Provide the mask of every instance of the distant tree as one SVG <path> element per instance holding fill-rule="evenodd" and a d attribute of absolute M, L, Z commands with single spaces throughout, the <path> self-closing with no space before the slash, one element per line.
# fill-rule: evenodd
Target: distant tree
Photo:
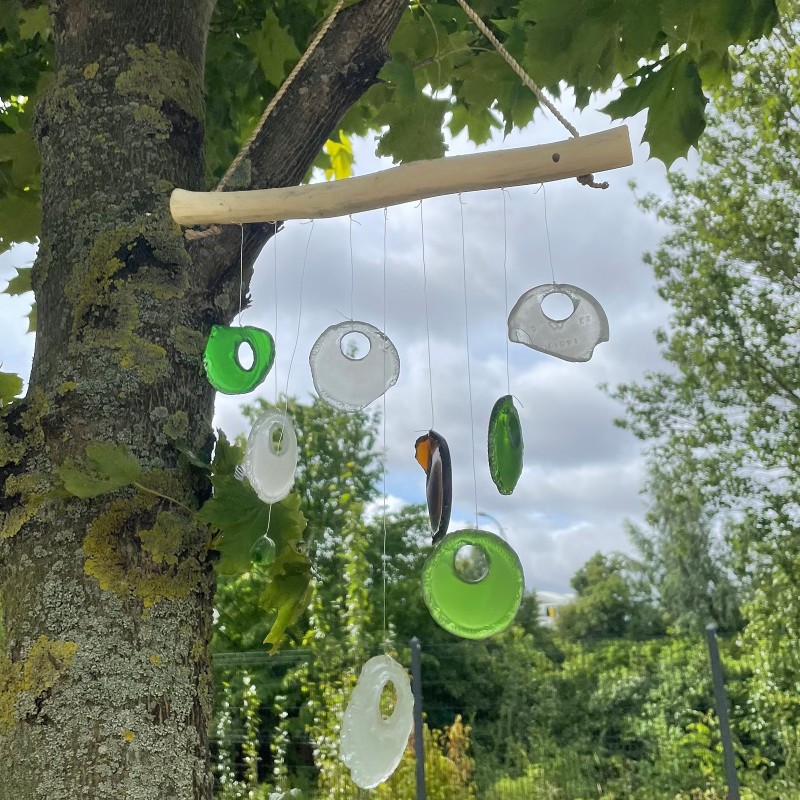
<path fill-rule="evenodd" d="M 558 631 L 566 639 L 576 641 L 588 641 L 609 638 L 643 638 L 663 632 L 663 626 L 656 610 L 647 599 L 637 596 L 632 584 L 627 557 L 615 554 L 606 555 L 598 552 L 579 568 L 571 580 L 571 584 L 576 593 L 575 599 L 559 608 L 557 616 Z"/>
<path fill-rule="evenodd" d="M 786 713 L 794 726 L 799 714 L 787 697 L 800 682 L 800 660 L 797 649 L 786 645 L 800 630 L 800 347 L 800 245 L 797 222 L 800 217 L 800 86 L 795 78 L 800 52 L 797 2 L 785 4 L 792 18 L 767 41 L 741 54 L 731 89 L 715 95 L 696 175 L 670 174 L 671 196 L 665 199 L 645 198 L 642 206 L 671 227 L 659 248 L 646 259 L 655 274 L 659 295 L 671 305 L 670 324 L 656 335 L 671 371 L 648 374 L 646 380 L 620 387 L 616 395 L 626 406 L 624 425 L 646 442 L 653 484 L 657 542 L 652 554 L 668 583 L 666 596 L 681 594 L 697 614 L 697 603 L 711 605 L 727 626 L 736 622 L 725 576 L 730 569 L 737 578 L 747 626 L 744 639 L 757 658 L 757 674 L 762 682 L 752 694 L 772 714 Z M 691 575 L 680 578 L 681 569 L 691 566 Z M 724 539 L 710 534 L 724 530 Z"/>
<path fill-rule="evenodd" d="M 726 534 L 726 519 L 715 517 L 703 499 L 701 487 L 681 479 L 685 471 L 672 468 L 667 474 L 660 472 L 658 464 L 651 464 L 647 484 L 647 495 L 651 502 L 646 517 L 646 527 L 628 523 L 628 535 L 639 553 L 635 564 L 640 570 L 646 586 L 652 589 L 654 602 L 664 613 L 671 627 L 699 634 L 709 622 L 714 622 L 722 633 L 733 632 L 741 628 L 740 598 L 741 586 L 730 568 L 732 557 Z"/>

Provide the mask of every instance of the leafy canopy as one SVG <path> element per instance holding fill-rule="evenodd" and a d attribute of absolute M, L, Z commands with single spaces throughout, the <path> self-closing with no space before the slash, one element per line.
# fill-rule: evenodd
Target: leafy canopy
<path fill-rule="evenodd" d="M 579 107 L 587 105 L 593 92 L 610 90 L 621 76 L 626 82 L 619 99 L 606 106 L 609 116 L 620 119 L 646 109 L 649 115 L 645 136 L 653 155 L 669 165 L 695 144 L 705 125 L 704 87 L 727 83 L 732 68 L 728 48 L 762 37 L 777 24 L 776 0 L 662 0 L 658 4 L 627 0 L 473 0 L 472 7 L 494 27 L 507 48 L 539 84 L 557 96 L 564 85 L 574 88 Z M 381 79 L 343 119 L 338 141 L 328 143 L 318 165 L 339 178 L 349 171 L 348 136 L 377 133 L 377 152 L 399 161 L 440 157 L 445 153 L 444 128 L 455 134 L 464 130 L 478 144 L 487 141 L 494 128 L 506 132 L 529 124 L 537 102 L 453 0 L 412 0 L 391 42 L 391 59 Z M 207 173 L 210 184 L 220 177 L 254 127 L 263 110 L 299 58 L 320 23 L 332 10 L 334 0 L 220 0 L 216 7 L 207 48 Z M 34 241 L 39 229 L 39 158 L 32 136 L 32 110 L 51 78 L 53 52 L 47 7 L 13 0 L 0 0 L 0 253 L 14 242 Z"/>

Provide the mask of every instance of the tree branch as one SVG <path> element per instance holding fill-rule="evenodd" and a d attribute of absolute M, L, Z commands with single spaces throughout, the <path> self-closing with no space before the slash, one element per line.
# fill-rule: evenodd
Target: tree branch
<path fill-rule="evenodd" d="M 364 0 L 340 12 L 272 111 L 243 155 L 242 162 L 251 177 L 248 184 L 237 188 L 270 188 L 292 186 L 301 183 L 324 144 L 345 113 L 377 80 L 378 73 L 389 58 L 388 43 L 407 6 L 406 0 Z M 190 242 L 188 246 L 194 262 L 199 287 L 216 295 L 227 280 L 239 280 L 239 253 L 241 233 L 238 227 L 228 226 L 221 234 Z M 245 292 L 252 272 L 252 265 L 260 251 L 275 231 L 276 224 L 248 225 L 244 237 Z M 234 307 L 221 309 L 224 316 L 233 317 Z"/>

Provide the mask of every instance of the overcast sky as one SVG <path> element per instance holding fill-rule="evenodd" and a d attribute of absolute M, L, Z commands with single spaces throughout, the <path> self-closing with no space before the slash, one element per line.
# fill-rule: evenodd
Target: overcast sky
<path fill-rule="evenodd" d="M 654 293 L 652 276 L 640 257 L 657 244 L 665 229 L 637 209 L 628 182 L 635 179 L 638 192 L 666 193 L 665 167 L 647 159 L 647 146 L 638 146 L 645 120 L 630 121 L 636 165 L 602 175 L 612 183 L 607 191 L 591 190 L 572 180 L 546 184 L 546 198 L 555 280 L 587 289 L 603 305 L 609 319 L 610 341 L 597 346 L 589 363 L 570 363 L 510 343 L 510 390 L 517 397 L 525 441 L 525 468 L 513 496 L 500 496 L 490 479 L 486 451 L 486 429 L 492 404 L 506 392 L 506 320 L 503 281 L 503 193 L 498 190 L 463 195 L 478 509 L 498 521 L 524 564 L 528 586 L 543 591 L 566 591 L 572 573 L 596 551 L 627 549 L 623 521 L 643 516 L 641 443 L 611 424 L 620 409 L 597 386 L 633 380 L 662 364 L 651 332 L 666 320 L 666 307 Z M 277 241 L 278 284 L 277 375 L 283 392 L 298 321 L 301 267 L 309 243 L 299 338 L 288 390 L 303 399 L 313 391 L 307 354 L 323 329 L 350 316 L 350 231 L 353 239 L 355 318 L 382 327 L 384 211 L 376 211 L 332 220 L 288 223 Z M 452 530 L 473 525 L 475 512 L 462 271 L 461 207 L 457 195 L 423 201 L 435 427 L 448 440 L 453 458 L 454 505 Z M 432 425 L 424 307 L 420 209 L 415 203 L 387 210 L 387 332 L 401 354 L 400 380 L 386 395 L 388 488 L 392 501 L 424 502 L 424 474 L 413 458 L 413 441 Z M 509 309 L 527 289 L 551 281 L 544 213 L 544 193 L 537 187 L 521 187 L 506 193 L 508 298 Z M 0 358 L 3 370 L 29 375 L 34 336 L 25 334 L 30 296 L 15 299 L 0 294 Z M 271 242 L 259 258 L 252 287 L 252 308 L 244 312 L 243 323 L 263 327 L 275 334 L 274 250 Z M 556 122 L 538 114 L 534 124 L 504 140 L 499 137 L 481 150 L 525 146 L 568 138 Z M 231 436 L 247 429 L 238 407 L 260 395 L 274 400 L 275 380 L 272 374 L 253 396 L 217 398 L 217 424 Z M 23 245 L 0 257 L 0 285 L 33 258 L 34 248 Z M 373 156 L 374 142 L 357 140 L 355 173 L 366 174 L 392 165 Z M 609 118 L 592 110 L 580 114 L 563 105 L 582 134 L 608 129 Z M 476 151 L 460 137 L 451 143 L 450 155 Z M 497 531 L 496 523 L 482 517 L 481 525 Z"/>

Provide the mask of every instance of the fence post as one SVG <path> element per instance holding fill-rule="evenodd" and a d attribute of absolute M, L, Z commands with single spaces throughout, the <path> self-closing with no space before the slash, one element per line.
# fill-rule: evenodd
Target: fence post
<path fill-rule="evenodd" d="M 416 774 L 416 800 L 426 800 L 425 761 L 425 749 L 423 727 L 422 704 L 422 690 L 420 644 L 419 639 L 415 636 L 410 639 L 411 654 L 412 688 L 414 699 L 414 711 L 413 715 L 414 729 L 414 739 Z"/>
<path fill-rule="evenodd" d="M 719 721 L 725 771 L 728 790 L 728 800 L 740 800 L 740 788 L 735 763 L 735 759 L 729 717 L 729 704 L 724 680 L 724 676 L 716 634 L 717 628 L 715 623 L 709 623 L 705 630 L 708 646 L 714 690 L 716 709 Z"/>

